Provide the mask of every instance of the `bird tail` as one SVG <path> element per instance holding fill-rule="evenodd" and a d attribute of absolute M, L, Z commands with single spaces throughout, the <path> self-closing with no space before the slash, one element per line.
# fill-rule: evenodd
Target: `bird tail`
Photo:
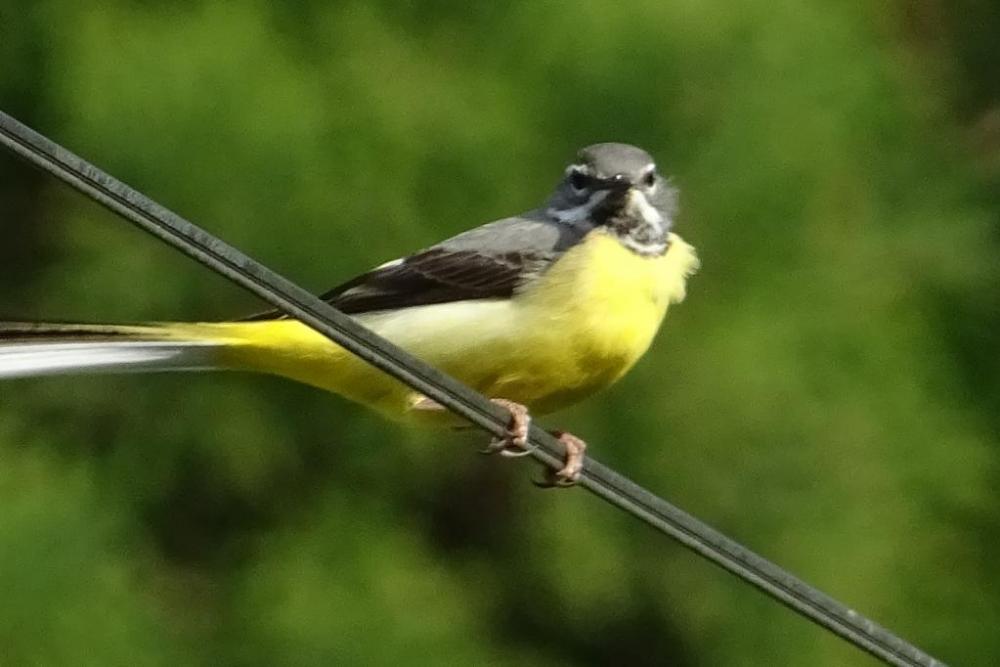
<path fill-rule="evenodd" d="M 315 386 L 391 414 L 405 411 L 411 393 L 409 389 L 381 373 L 375 372 L 363 361 L 296 320 L 283 320 L 204 323 L 97 324 L 31 323 L 0 322 L 0 379 L 67 374 L 215 370 L 238 370 L 274 374 Z"/>
<path fill-rule="evenodd" d="M 84 324 L 0 322 L 0 379 L 79 373 L 176 371 L 183 370 L 204 370 L 227 367 L 219 352 L 237 341 L 229 339 L 218 330 L 219 325 L 179 324 L 106 325 Z"/>

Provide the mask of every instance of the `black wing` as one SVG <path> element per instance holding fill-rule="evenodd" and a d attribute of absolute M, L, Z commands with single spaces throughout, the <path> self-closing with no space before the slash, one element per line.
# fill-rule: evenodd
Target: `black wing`
<path fill-rule="evenodd" d="M 324 300 L 346 313 L 352 314 L 466 300 L 510 297 L 525 277 L 544 268 L 547 257 L 517 252 L 489 255 L 469 250 L 452 250 L 442 247 L 434 247 L 395 263 L 390 264 L 358 277 L 322 295 Z"/>
<path fill-rule="evenodd" d="M 401 260 L 388 263 L 355 278 L 323 294 L 321 298 L 345 313 L 353 314 L 475 299 L 508 298 L 527 280 L 540 274 L 568 248 L 578 241 L 585 232 L 549 221 L 522 217 L 502 220 L 474 229 Z M 270 311 L 247 319 L 264 320 L 285 317 L 278 311 Z"/>
<path fill-rule="evenodd" d="M 526 276 L 539 274 L 552 259 L 543 255 L 512 252 L 489 256 L 473 251 L 434 247 L 404 259 L 384 265 L 349 281 L 321 295 L 322 299 L 347 314 L 352 314 L 466 300 L 510 297 Z M 246 318 L 251 321 L 284 318 L 283 313 L 275 310 Z"/>

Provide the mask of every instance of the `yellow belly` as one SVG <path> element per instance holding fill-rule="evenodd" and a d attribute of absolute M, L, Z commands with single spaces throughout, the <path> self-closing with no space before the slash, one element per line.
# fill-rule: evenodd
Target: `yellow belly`
<path fill-rule="evenodd" d="M 359 321 L 403 348 L 490 397 L 503 397 L 526 405 L 538 415 L 570 405 L 619 379 L 647 350 L 670 304 L 683 300 L 686 279 L 699 265 L 692 247 L 674 235 L 668 253 L 654 258 L 637 256 L 603 231 L 596 231 L 562 257 L 545 274 L 512 299 L 455 302 L 359 316 Z M 233 348 L 232 365 L 280 374 L 332 391 L 398 418 L 417 417 L 441 422 L 442 414 L 413 409 L 419 398 L 406 386 L 383 375 L 296 321 L 241 323 L 237 336 L 248 343 Z"/>
<path fill-rule="evenodd" d="M 648 349 L 670 305 L 684 299 L 686 278 L 698 265 L 692 247 L 676 237 L 668 253 L 660 257 L 642 257 L 625 248 L 614 238 L 598 230 L 565 255 L 540 279 L 513 301 L 523 312 L 517 319 L 532 332 L 522 337 L 521 347 L 532 352 L 517 357 L 491 386 L 485 388 L 486 395 L 507 397 L 530 406 L 536 413 L 545 413 L 568 406 L 620 379 Z"/>

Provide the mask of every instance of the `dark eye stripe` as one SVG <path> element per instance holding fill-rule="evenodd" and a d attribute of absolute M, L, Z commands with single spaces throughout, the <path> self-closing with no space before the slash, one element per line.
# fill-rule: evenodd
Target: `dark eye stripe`
<path fill-rule="evenodd" d="M 585 190 L 589 184 L 590 178 L 581 171 L 575 170 L 570 173 L 569 181 L 572 187 L 577 190 Z"/>

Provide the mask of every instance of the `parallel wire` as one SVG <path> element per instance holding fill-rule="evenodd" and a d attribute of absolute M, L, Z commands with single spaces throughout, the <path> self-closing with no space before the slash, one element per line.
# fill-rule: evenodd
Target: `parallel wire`
<path fill-rule="evenodd" d="M 0 144 L 188 256 L 253 293 L 383 371 L 495 436 L 504 436 L 511 415 L 481 395 L 388 342 L 317 297 L 14 119 L 0 110 Z M 588 456 L 578 485 L 629 513 L 809 619 L 885 663 L 902 667 L 945 667 L 942 663 L 898 636 L 818 590 Z M 548 433 L 532 425 L 529 434 L 532 457 L 551 468 L 560 468 L 565 454 L 563 445 Z"/>

